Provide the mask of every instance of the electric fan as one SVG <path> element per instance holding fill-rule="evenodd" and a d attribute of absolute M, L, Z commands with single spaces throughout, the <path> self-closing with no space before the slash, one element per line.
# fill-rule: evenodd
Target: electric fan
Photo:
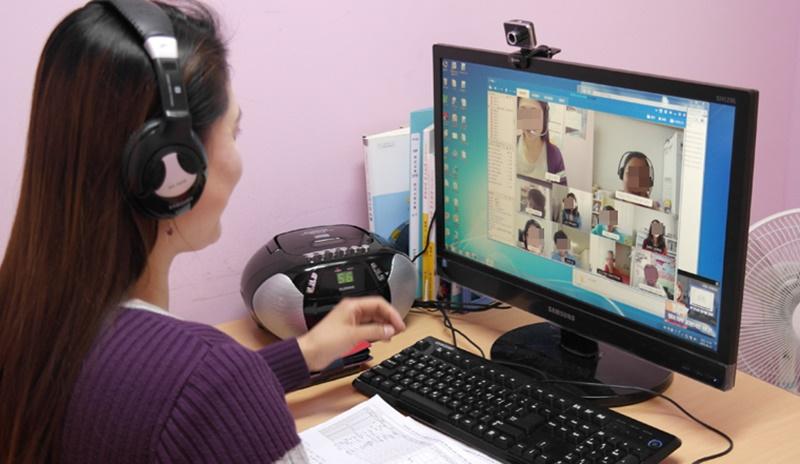
<path fill-rule="evenodd" d="M 793 209 L 776 214 L 758 222 L 750 227 L 738 359 L 740 369 L 756 377 L 796 394 L 800 394 L 800 297 L 800 209 Z"/>

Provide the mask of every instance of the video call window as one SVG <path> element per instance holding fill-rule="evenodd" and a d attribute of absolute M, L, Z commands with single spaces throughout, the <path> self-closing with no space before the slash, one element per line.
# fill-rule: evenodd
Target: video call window
<path fill-rule="evenodd" d="M 504 213 L 493 210 L 490 216 L 490 237 L 516 246 L 529 252 L 606 278 L 643 295 L 660 297 L 672 302 L 676 291 L 676 259 L 683 130 L 674 127 L 624 116 L 579 108 L 541 98 L 526 89 L 517 89 L 516 95 L 488 90 L 489 145 L 490 173 L 490 195 L 495 194 L 492 205 L 504 204 L 497 199 L 514 198 L 512 206 Z M 503 218 L 513 218 L 515 236 L 507 236 L 508 226 Z M 509 168 L 505 163 L 508 158 L 515 160 Z M 509 177 L 498 176 L 498 172 L 507 172 Z M 492 224 L 493 217 L 502 219 Z"/>
<path fill-rule="evenodd" d="M 719 316 L 719 286 L 715 283 L 681 272 L 677 279 L 673 313 L 667 315 L 667 321 L 710 337 L 716 338 Z"/>

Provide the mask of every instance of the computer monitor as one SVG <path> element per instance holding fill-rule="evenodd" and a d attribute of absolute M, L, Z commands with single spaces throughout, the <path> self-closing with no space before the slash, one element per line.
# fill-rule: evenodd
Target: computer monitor
<path fill-rule="evenodd" d="M 492 347 L 492 359 L 514 362 L 558 378 L 640 386 L 662 392 L 670 383 L 673 370 L 723 390 L 734 385 L 750 203 L 758 92 L 540 58 L 535 58 L 526 69 L 517 69 L 504 53 L 434 45 L 435 143 L 437 158 L 437 263 L 439 276 L 536 314 L 552 322 L 519 328 L 501 336 Z M 649 395 L 627 389 L 585 387 L 603 405 L 626 404 L 646 399 Z"/>

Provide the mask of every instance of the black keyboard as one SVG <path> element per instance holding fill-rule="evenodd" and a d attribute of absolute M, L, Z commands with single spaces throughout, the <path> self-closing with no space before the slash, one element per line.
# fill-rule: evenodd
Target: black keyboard
<path fill-rule="evenodd" d="M 368 396 L 377 394 L 397 409 L 500 461 L 512 463 L 557 464 L 631 464 L 660 462 L 681 445 L 677 437 L 610 410 L 595 406 L 556 387 L 465 351 L 432 337 L 427 337 L 358 376 L 353 383 L 355 389 Z"/>

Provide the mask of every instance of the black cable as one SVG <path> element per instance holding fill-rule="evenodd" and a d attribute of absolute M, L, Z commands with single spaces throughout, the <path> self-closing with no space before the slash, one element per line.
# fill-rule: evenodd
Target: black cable
<path fill-rule="evenodd" d="M 427 233 L 425 245 L 421 251 L 410 260 L 414 262 L 421 256 L 426 252 L 430 244 L 430 240 L 431 232 L 433 228 L 433 224 L 435 220 L 435 210 L 431 217 Z"/>
<path fill-rule="evenodd" d="M 676 401 L 669 397 L 659 392 L 645 388 L 636 386 L 608 384 L 593 382 L 547 379 L 547 375 L 541 371 L 528 365 L 511 361 L 501 360 L 495 360 L 493 362 L 516 367 L 532 371 L 545 376 L 545 380 L 541 381 L 547 383 L 601 387 L 634 390 L 648 393 L 666 400 L 675 406 L 688 417 L 697 423 L 720 436 L 728 442 L 728 448 L 721 452 L 697 459 L 691 464 L 698 464 L 712 460 L 727 455 L 733 450 L 734 444 L 733 440 L 725 433 L 705 422 L 697 418 L 683 407 Z M 599 399 L 614 398 L 611 396 L 599 396 L 585 395 L 580 398 L 587 399 Z"/>
<path fill-rule="evenodd" d="M 456 313 L 465 313 L 485 311 L 491 309 L 502 309 L 500 310 L 510 309 L 511 307 L 496 301 L 489 303 L 451 302 L 453 301 L 427 300 L 415 300 L 412 307 L 428 309 L 436 309 L 437 311 L 440 306 L 449 311 Z"/>
<path fill-rule="evenodd" d="M 479 351 L 480 355 L 486 360 L 486 356 L 482 348 L 464 333 L 458 329 L 454 326 L 445 309 L 440 307 L 436 309 L 442 314 L 443 318 L 443 323 L 445 327 L 451 331 L 453 346 L 458 349 L 456 334 L 460 335 Z"/>

